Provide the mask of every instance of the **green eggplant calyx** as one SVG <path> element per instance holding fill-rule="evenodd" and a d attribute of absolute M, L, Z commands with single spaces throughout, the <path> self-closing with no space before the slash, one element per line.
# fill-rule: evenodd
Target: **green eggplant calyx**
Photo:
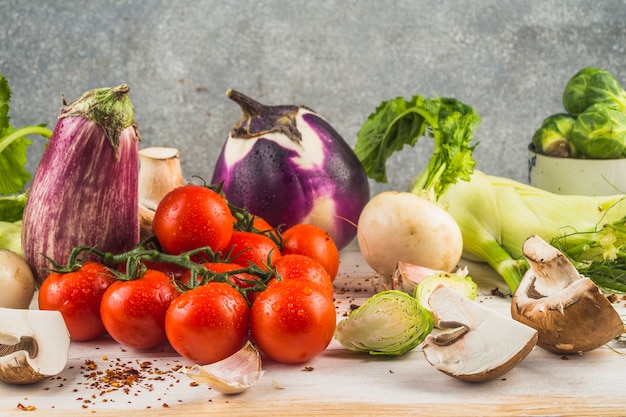
<path fill-rule="evenodd" d="M 296 117 L 301 108 L 309 109 L 304 106 L 287 105 L 273 106 L 264 105 L 230 88 L 225 95 L 239 105 L 243 112 L 243 116 L 237 121 L 231 131 L 231 136 L 237 138 L 249 139 L 272 133 L 278 133 L 286 135 L 289 139 L 296 143 L 302 142 L 302 136 L 297 126 Z"/>
<path fill-rule="evenodd" d="M 68 104 L 63 100 L 64 106 L 57 117 L 61 118 L 73 116 L 79 116 L 84 117 L 95 122 L 103 128 L 107 138 L 117 155 L 121 133 L 129 126 L 136 126 L 134 108 L 128 95 L 130 88 L 127 84 L 122 84 L 116 87 L 94 89 L 86 92 L 78 99 Z"/>

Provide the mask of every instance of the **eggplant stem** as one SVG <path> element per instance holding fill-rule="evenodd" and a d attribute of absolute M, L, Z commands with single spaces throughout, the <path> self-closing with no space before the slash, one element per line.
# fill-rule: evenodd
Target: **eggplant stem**
<path fill-rule="evenodd" d="M 226 93 L 226 96 L 238 104 L 242 109 L 246 115 L 251 116 L 258 116 L 263 114 L 266 110 L 266 106 L 243 94 L 233 89 L 229 89 Z"/>

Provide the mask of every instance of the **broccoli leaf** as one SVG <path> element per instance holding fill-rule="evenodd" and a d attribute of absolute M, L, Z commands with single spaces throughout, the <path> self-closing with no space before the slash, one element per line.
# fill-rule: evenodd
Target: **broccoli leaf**
<path fill-rule="evenodd" d="M 476 145 L 471 145 L 474 130 L 481 120 L 473 108 L 453 98 L 424 98 L 416 94 L 409 102 L 401 97 L 388 101 L 382 102 L 368 118 L 357 134 L 357 140 L 354 150 L 369 177 L 379 182 L 387 182 L 386 161 L 393 153 L 402 149 L 404 145 L 414 146 L 421 137 L 425 135 L 434 138 L 434 151 L 425 170 L 416 177 L 411 187 L 411 192 L 418 192 L 435 201 L 453 184 L 458 180 L 469 180 L 476 163 L 471 155 Z"/>

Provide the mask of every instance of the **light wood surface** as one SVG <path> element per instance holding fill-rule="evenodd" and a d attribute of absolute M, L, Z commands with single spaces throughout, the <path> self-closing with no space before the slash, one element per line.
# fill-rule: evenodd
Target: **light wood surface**
<path fill-rule="evenodd" d="M 232 396 L 223 395 L 203 386 L 193 386 L 190 379 L 175 368 L 191 364 L 182 359 L 167 345 L 146 353 L 124 348 L 105 337 L 93 343 L 72 343 L 68 365 L 60 375 L 30 386 L 14 386 L 0 383 L 0 416 L 25 416 L 21 407 L 35 409 L 27 415 L 64 416 L 113 416 L 128 415 L 149 416 L 177 415 L 182 416 L 415 416 L 518 416 L 523 415 L 626 416 L 626 343 L 616 341 L 607 346 L 582 355 L 566 356 L 552 354 L 537 348 L 519 365 L 501 378 L 487 383 L 475 384 L 461 382 L 438 371 L 428 364 L 419 348 L 401 357 L 384 358 L 349 352 L 334 340 L 323 354 L 308 363 L 297 365 L 279 364 L 264 358 L 264 375 L 258 383 L 243 394 Z M 376 275 L 363 261 L 358 250 L 351 248 L 343 251 L 341 269 L 335 284 L 337 316 L 340 321 L 353 305 L 358 305 L 374 293 L 373 285 Z M 491 291 L 496 286 L 503 290 L 506 285 L 487 268 L 470 263 L 470 273 L 481 286 L 479 302 L 504 314 L 509 314 L 509 297 L 492 296 Z M 140 371 L 141 379 L 127 389 L 104 390 L 92 372 L 121 367 L 131 367 Z M 615 305 L 621 314 L 626 314 L 623 297 L 619 296 Z M 93 361 L 97 369 L 88 369 L 87 361 Z"/>

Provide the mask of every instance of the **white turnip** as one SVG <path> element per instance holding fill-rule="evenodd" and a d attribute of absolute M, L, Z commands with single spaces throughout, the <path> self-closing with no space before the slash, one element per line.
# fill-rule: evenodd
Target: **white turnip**
<path fill-rule="evenodd" d="M 442 207 L 436 203 L 409 192 L 386 191 L 379 194 L 370 200 L 364 208 L 359 219 L 357 233 L 358 244 L 365 260 L 375 271 L 384 276 L 391 276 L 398 262 L 405 262 L 433 269 L 450 272 L 457 266 L 463 252 L 463 241 L 460 228 L 451 215 Z"/>

